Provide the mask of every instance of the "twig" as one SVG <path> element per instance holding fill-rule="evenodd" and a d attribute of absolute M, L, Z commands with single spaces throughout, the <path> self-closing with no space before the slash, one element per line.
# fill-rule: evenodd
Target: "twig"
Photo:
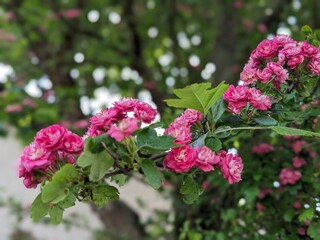
<path fill-rule="evenodd" d="M 121 172 L 125 174 L 125 175 L 129 175 L 128 174 L 127 168 L 126 170 L 123 166 L 121 166 L 118 161 L 118 156 L 109 149 L 104 142 L 101 142 L 102 145 L 107 152 L 114 160 L 114 165 L 121 170 Z"/>

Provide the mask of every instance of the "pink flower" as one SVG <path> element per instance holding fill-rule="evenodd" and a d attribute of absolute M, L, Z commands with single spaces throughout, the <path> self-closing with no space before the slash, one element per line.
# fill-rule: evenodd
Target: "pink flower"
<path fill-rule="evenodd" d="M 312 58 L 311 61 L 310 61 L 308 66 L 311 72 L 319 76 L 320 76 L 320 57 L 318 54 L 318 57 Z"/>
<path fill-rule="evenodd" d="M 82 139 L 76 134 L 69 131 L 70 132 L 67 132 L 64 138 L 62 147 L 62 151 L 64 151 L 71 154 L 79 154 L 83 151 L 84 143 Z"/>
<path fill-rule="evenodd" d="M 261 82 L 263 83 L 267 83 L 271 78 L 273 74 L 272 70 L 269 68 L 267 67 L 261 70 L 257 70 L 256 75 Z"/>
<path fill-rule="evenodd" d="M 232 110 L 234 113 L 239 114 L 242 109 L 246 106 L 249 94 L 250 94 L 249 91 L 248 87 L 243 86 L 239 86 L 235 87 L 234 85 L 230 85 L 226 92 L 225 92 L 223 96 L 224 98 L 228 103 L 228 108 Z"/>
<path fill-rule="evenodd" d="M 301 48 L 302 52 L 305 57 L 311 58 L 315 57 L 318 52 L 318 48 L 310 44 L 307 41 L 303 41 L 301 44 Z"/>
<path fill-rule="evenodd" d="M 299 227 L 297 231 L 299 235 L 304 236 L 306 235 L 306 229 L 302 227 Z"/>
<path fill-rule="evenodd" d="M 292 159 L 293 162 L 293 166 L 297 168 L 299 168 L 306 164 L 306 161 L 302 158 L 297 156 Z"/>
<path fill-rule="evenodd" d="M 274 62 L 269 62 L 268 61 L 267 66 L 275 75 L 279 76 L 283 74 L 283 71 L 284 69 L 282 65 L 278 63 Z"/>
<path fill-rule="evenodd" d="M 74 127 L 77 129 L 84 129 L 88 127 L 89 125 L 89 123 L 87 119 L 83 119 L 79 120 L 74 123 Z"/>
<path fill-rule="evenodd" d="M 263 212 L 265 208 L 263 204 L 259 202 L 257 203 L 256 204 L 256 208 L 258 212 Z"/>
<path fill-rule="evenodd" d="M 294 69 L 300 64 L 304 61 L 304 56 L 301 54 L 297 54 L 293 56 L 288 60 L 288 62 L 287 63 L 290 68 L 290 69 Z"/>
<path fill-rule="evenodd" d="M 251 149 L 253 153 L 259 154 L 263 154 L 267 153 L 272 152 L 274 151 L 274 147 L 271 145 L 267 143 L 262 143 L 258 145 L 252 147 L 252 149 Z"/>
<path fill-rule="evenodd" d="M 295 184 L 302 176 L 300 172 L 291 168 L 283 168 L 280 173 L 279 175 L 280 181 L 282 185 L 291 184 Z"/>
<path fill-rule="evenodd" d="M 70 9 L 68 10 L 64 10 L 60 12 L 60 15 L 66 18 L 70 19 L 77 18 L 79 17 L 81 12 L 80 11 L 79 9 Z"/>
<path fill-rule="evenodd" d="M 241 181 L 241 173 L 243 169 L 243 165 L 241 157 L 240 158 L 237 154 L 233 155 L 232 153 L 225 154 L 225 152 L 224 151 L 220 151 L 219 154 L 221 160 L 219 164 L 220 167 L 223 174 L 224 178 L 228 180 L 229 184 L 233 184 L 232 183 Z"/>
<path fill-rule="evenodd" d="M 135 106 L 137 105 L 138 101 L 137 99 L 129 98 L 123 98 L 113 104 L 114 106 L 114 107 L 123 112 L 128 112 L 133 111 Z"/>
<path fill-rule="evenodd" d="M 272 58 L 276 55 L 278 50 L 278 46 L 277 43 L 271 40 L 263 40 L 262 42 L 258 44 L 257 49 L 257 53 L 260 57 L 264 59 L 268 59 Z"/>
<path fill-rule="evenodd" d="M 250 89 L 250 94 L 248 99 L 250 104 L 251 105 L 257 109 L 260 110 L 266 110 L 270 108 L 271 108 L 272 103 L 271 102 L 269 96 L 265 95 L 262 95 L 260 90 L 253 88 Z"/>
<path fill-rule="evenodd" d="M 287 58 L 291 58 L 297 55 L 303 54 L 302 53 L 302 49 L 300 45 L 296 45 L 298 44 L 295 42 L 291 43 L 289 43 L 284 46 L 284 47 L 280 52 L 284 54 Z"/>
<path fill-rule="evenodd" d="M 259 200 L 260 199 L 266 198 L 264 197 L 268 194 L 270 194 L 274 191 L 272 189 L 268 188 L 262 188 L 259 193 L 258 196 Z"/>
<path fill-rule="evenodd" d="M 301 152 L 303 146 L 304 146 L 308 143 L 303 140 L 298 140 L 296 141 L 292 144 L 292 148 L 293 150 L 296 154 Z"/>
<path fill-rule="evenodd" d="M 163 163 L 166 169 L 177 172 L 187 172 L 195 165 L 196 159 L 195 160 L 196 153 L 194 149 L 190 146 L 186 145 L 178 148 L 174 148 L 168 153 L 164 159 Z"/>
<path fill-rule="evenodd" d="M 12 113 L 21 112 L 23 108 L 23 106 L 18 104 L 14 104 L 16 105 L 7 105 L 5 109 L 6 112 L 8 113 Z"/>
<path fill-rule="evenodd" d="M 124 138 L 131 136 L 133 132 L 137 130 L 139 128 L 137 123 L 137 119 L 133 118 L 127 118 L 123 120 L 117 125 L 114 125 L 106 132 L 117 141 L 119 142 Z"/>
<path fill-rule="evenodd" d="M 187 109 L 183 112 L 182 117 L 187 123 L 189 125 L 196 123 L 196 122 L 201 120 L 203 117 L 203 115 L 199 111 L 192 109 Z"/>
<path fill-rule="evenodd" d="M 34 174 L 35 173 L 26 171 L 26 169 L 21 166 L 19 168 L 19 178 L 20 178 L 24 177 L 23 182 L 26 188 L 36 188 L 39 183 L 41 183 L 41 179 L 35 179 Z"/>
<path fill-rule="evenodd" d="M 157 111 L 153 107 L 146 103 L 140 102 L 138 103 L 137 103 L 134 109 L 134 117 L 135 117 L 141 121 L 145 123 L 151 123 L 155 118 L 157 114 Z"/>
<path fill-rule="evenodd" d="M 35 108 L 36 106 L 36 102 L 30 98 L 26 98 L 23 100 L 23 104 L 26 106 L 30 106 L 28 107 Z"/>
<path fill-rule="evenodd" d="M 174 143 L 179 144 L 187 144 L 191 142 L 191 136 L 190 127 L 186 125 L 182 125 L 177 123 L 178 122 L 174 122 L 170 124 L 169 128 L 166 129 L 164 133 L 164 134 L 169 135 L 174 138 L 176 139 Z"/>
<path fill-rule="evenodd" d="M 282 48 L 285 45 L 289 43 L 293 43 L 296 41 L 294 40 L 288 35 L 282 34 L 280 34 L 278 35 L 271 40 L 276 43 L 278 47 L 278 48 Z"/>
<path fill-rule="evenodd" d="M 49 151 L 52 151 L 57 150 L 62 146 L 64 137 L 67 132 L 67 130 L 63 127 L 57 124 L 55 124 L 40 130 L 36 135 L 34 141 L 45 148 Z"/>
<path fill-rule="evenodd" d="M 243 70 L 240 74 L 240 78 L 244 83 L 246 85 L 253 83 L 256 81 L 257 81 L 256 73 L 257 69 L 252 67 L 251 66 L 247 64 L 243 69 Z"/>
<path fill-rule="evenodd" d="M 214 170 L 214 169 L 212 165 L 220 162 L 220 158 L 209 148 L 205 146 L 202 146 L 200 149 L 199 146 L 196 150 L 196 161 L 195 165 L 205 172 Z"/>
<path fill-rule="evenodd" d="M 299 209 L 302 207 L 301 203 L 297 201 L 293 203 L 295 204 L 294 205 L 293 204 L 294 208 Z"/>
<path fill-rule="evenodd" d="M 47 151 L 45 147 L 35 142 L 33 142 L 33 143 L 26 147 L 25 147 L 19 160 L 21 166 L 26 169 L 26 171 L 30 172 L 35 170 L 38 169 L 44 169 L 50 165 L 51 163 L 50 157 L 51 153 Z"/>

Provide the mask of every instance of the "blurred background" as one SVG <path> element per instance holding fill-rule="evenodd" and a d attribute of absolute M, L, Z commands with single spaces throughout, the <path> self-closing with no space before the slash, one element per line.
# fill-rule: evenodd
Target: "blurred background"
<path fill-rule="evenodd" d="M 85 132 L 90 116 L 123 96 L 139 98 L 156 106 L 164 121 L 169 122 L 176 113 L 167 108 L 163 101 L 170 97 L 174 88 L 180 88 L 192 83 L 208 81 L 215 85 L 224 80 L 228 83 L 238 83 L 239 74 L 250 53 L 260 41 L 278 34 L 288 34 L 299 40 L 303 38 L 300 32 L 302 25 L 309 25 L 314 29 L 320 28 L 320 2 L 316 0 L 123 0 L 90 0 L 0 0 L 0 134 L 1 167 L 0 174 L 0 216 L 1 222 L 0 239 L 120 239 L 111 234 L 125 231 L 133 239 L 145 239 L 148 235 L 157 236 L 161 239 L 175 239 L 171 224 L 165 227 L 159 224 L 161 217 L 170 222 L 172 209 L 179 209 L 174 203 L 174 195 L 165 190 L 160 195 L 146 187 L 137 180 L 131 182 L 122 189 L 121 197 L 126 203 L 111 203 L 107 209 L 98 210 L 84 204 L 80 205 L 68 214 L 64 226 L 50 226 L 45 222 L 37 224 L 31 223 L 27 209 L 38 191 L 25 189 L 21 181 L 16 174 L 17 161 L 24 145 L 29 144 L 37 130 L 54 123 L 59 123 L 81 135 Z"/>

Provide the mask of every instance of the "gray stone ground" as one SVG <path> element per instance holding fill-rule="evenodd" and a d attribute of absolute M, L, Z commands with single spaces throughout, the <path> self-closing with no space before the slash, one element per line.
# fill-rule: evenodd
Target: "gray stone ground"
<path fill-rule="evenodd" d="M 23 184 L 22 180 L 17 177 L 17 161 L 24 147 L 13 137 L 13 132 L 8 138 L 0 138 L 0 161 L 1 165 L 0 172 L 0 195 L 2 199 L 10 196 L 22 202 L 25 207 L 29 206 L 38 193 L 38 190 L 26 189 Z M 139 209 L 137 200 L 140 197 L 146 204 L 148 208 L 138 211 L 142 222 L 152 215 L 152 210 L 157 209 L 170 209 L 170 203 L 162 198 L 154 190 L 142 183 L 137 181 L 131 180 L 128 184 L 120 189 L 120 198 L 126 201 L 129 205 L 135 209 Z M 71 230 L 67 231 L 63 225 L 56 226 L 39 224 L 33 223 L 27 216 L 21 225 L 22 228 L 26 230 L 31 230 L 34 235 L 37 239 L 50 240 L 68 240 L 72 239 L 83 240 L 91 240 L 91 231 L 87 228 L 79 228 L 73 227 Z M 73 213 L 81 214 L 88 222 L 90 227 L 97 229 L 102 226 L 99 220 L 91 211 L 88 205 L 79 202 L 75 207 L 69 209 L 65 212 L 65 216 L 71 215 Z M 7 208 L 0 208 L 0 240 L 7 240 L 14 227 L 16 226 L 15 217 L 10 214 Z"/>

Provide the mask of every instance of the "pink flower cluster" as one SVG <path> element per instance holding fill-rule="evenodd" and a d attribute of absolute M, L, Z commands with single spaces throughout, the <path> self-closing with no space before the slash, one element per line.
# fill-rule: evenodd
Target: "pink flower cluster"
<path fill-rule="evenodd" d="M 251 84 L 257 81 L 264 83 L 271 81 L 276 88 L 281 89 L 281 84 L 285 82 L 289 77 L 288 70 L 296 69 L 300 65 L 307 66 L 308 70 L 313 74 L 320 76 L 320 50 L 306 41 L 301 42 L 297 42 L 288 36 L 286 35 L 279 35 L 270 40 L 264 40 L 260 43 L 258 45 L 256 49 L 252 51 L 250 58 L 240 75 L 240 79 L 243 81 L 245 85 Z"/>
<path fill-rule="evenodd" d="M 230 85 L 226 92 L 225 92 L 223 96 L 226 101 L 228 102 L 228 108 L 233 112 L 237 114 L 240 114 L 241 110 L 245 108 L 248 102 L 252 107 L 262 111 L 266 110 L 270 108 L 272 104 L 270 99 L 269 96 L 261 94 L 261 91 L 255 88 L 249 88 L 245 86 L 240 86 L 242 85 L 235 87 L 234 85 Z"/>
<path fill-rule="evenodd" d="M 258 145 L 252 147 L 251 151 L 256 154 L 264 154 L 272 152 L 275 150 L 273 146 L 267 143 L 262 143 Z"/>
<path fill-rule="evenodd" d="M 59 125 L 55 124 L 41 130 L 37 133 L 33 142 L 29 146 L 25 147 L 19 161 L 19 178 L 23 177 L 24 185 L 28 188 L 34 188 L 45 179 L 48 174 L 53 173 L 58 170 L 59 164 L 68 163 L 75 163 L 74 155 L 78 155 L 82 152 L 84 144 L 82 138 L 63 127 Z"/>
<path fill-rule="evenodd" d="M 86 135 L 92 137 L 107 133 L 117 141 L 119 142 L 123 139 L 132 135 L 132 133 L 138 129 L 142 123 L 150 124 L 155 118 L 158 112 L 153 107 L 146 103 L 140 102 L 136 99 L 128 98 L 124 98 L 112 104 L 114 105 L 108 109 L 104 109 L 99 113 L 95 114 L 90 120 L 90 126 Z M 133 117 L 128 117 L 132 113 Z"/>
<path fill-rule="evenodd" d="M 224 176 L 230 184 L 241 181 L 241 173 L 243 169 L 242 159 L 238 155 L 228 154 L 224 151 L 220 151 L 219 154 L 214 153 L 211 149 L 206 146 L 198 147 L 194 148 L 188 145 L 191 141 L 191 133 L 190 129 L 193 124 L 201 120 L 203 117 L 201 113 L 195 110 L 188 109 L 183 112 L 183 114 L 174 120 L 165 131 L 165 134 L 169 135 L 175 138 L 175 143 L 183 146 L 172 149 L 165 157 L 163 163 L 166 169 L 180 173 L 184 172 L 188 172 L 191 168 L 196 167 L 206 172 L 214 170 L 214 166 L 220 168 Z"/>
<path fill-rule="evenodd" d="M 280 181 L 282 185 L 291 184 L 295 184 L 302 176 L 302 174 L 298 171 L 291 168 L 283 168 L 280 173 L 279 175 Z"/>

